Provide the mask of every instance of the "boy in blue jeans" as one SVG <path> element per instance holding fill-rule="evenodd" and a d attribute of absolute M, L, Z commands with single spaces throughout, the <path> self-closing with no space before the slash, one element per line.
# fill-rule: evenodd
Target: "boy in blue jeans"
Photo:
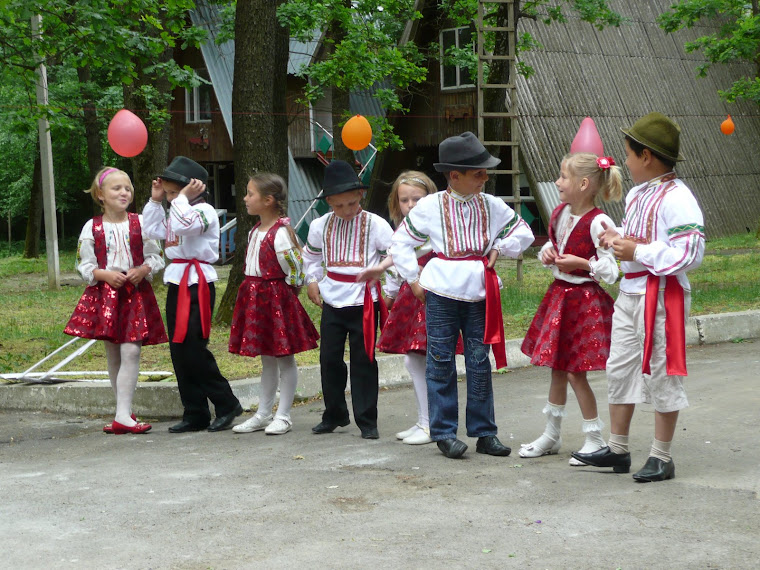
<path fill-rule="evenodd" d="M 450 458 L 461 458 L 468 446 L 457 438 L 458 406 L 455 352 L 460 330 L 463 338 L 467 381 L 466 427 L 468 436 L 478 438 L 476 452 L 498 456 L 508 456 L 512 450 L 497 439 L 488 344 L 493 344 L 497 367 L 506 366 L 506 362 L 499 290 L 500 282 L 493 268 L 499 254 L 517 258 L 535 239 L 528 225 L 502 200 L 481 192 L 488 177 L 486 170 L 499 164 L 500 160 L 490 155 L 473 133 L 466 132 L 461 135 L 447 138 L 439 146 L 439 162 L 433 166 L 445 175 L 448 182 L 446 190 L 422 198 L 401 224 L 393 237 L 391 253 L 400 275 L 408 281 L 417 298 L 426 303 L 427 334 L 428 340 L 426 371 L 430 417 L 430 434 L 443 454 Z M 436 254 L 418 275 L 417 259 L 414 250 L 429 238 Z"/>

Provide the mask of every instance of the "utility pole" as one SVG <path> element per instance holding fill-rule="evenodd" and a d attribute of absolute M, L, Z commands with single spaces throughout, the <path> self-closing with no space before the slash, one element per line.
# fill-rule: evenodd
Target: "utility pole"
<path fill-rule="evenodd" d="M 60 275 L 58 247 L 56 213 L 52 149 L 48 118 L 44 115 L 38 121 L 40 148 L 44 215 L 49 289 L 54 290 L 60 288 Z M 43 61 L 40 62 L 36 71 L 37 79 L 36 92 L 37 104 L 43 109 L 48 105 L 48 91 L 46 69 Z M 31 19 L 32 38 L 36 39 L 40 37 L 41 15 L 34 15 Z"/>

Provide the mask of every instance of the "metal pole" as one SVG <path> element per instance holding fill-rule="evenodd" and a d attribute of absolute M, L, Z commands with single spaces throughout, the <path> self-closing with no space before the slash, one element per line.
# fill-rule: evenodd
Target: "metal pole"
<path fill-rule="evenodd" d="M 47 117 L 43 116 L 38 121 L 40 148 L 44 215 L 49 289 L 58 289 L 60 285 L 60 276 L 55 198 L 54 179 L 52 155 L 52 145 Z M 46 69 L 44 64 L 41 60 L 36 71 L 37 79 L 36 94 L 38 106 L 43 109 L 48 105 L 48 94 Z M 31 19 L 31 25 L 33 38 L 38 39 L 40 34 L 41 15 L 34 15 Z"/>

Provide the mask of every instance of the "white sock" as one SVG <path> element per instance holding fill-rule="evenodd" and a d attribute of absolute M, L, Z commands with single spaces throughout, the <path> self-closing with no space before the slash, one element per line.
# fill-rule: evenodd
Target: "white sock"
<path fill-rule="evenodd" d="M 591 453 L 600 449 L 607 445 L 601 435 L 601 430 L 603 429 L 604 425 L 599 417 L 589 420 L 584 419 L 582 429 L 585 435 L 585 441 L 583 446 L 579 451 L 579 453 Z"/>
<path fill-rule="evenodd" d="M 668 462 L 672 461 L 671 450 L 672 441 L 664 442 L 654 439 L 650 452 L 649 456 L 657 458 L 667 463 Z"/>
<path fill-rule="evenodd" d="M 292 407 L 296 390 L 298 378 L 298 370 L 294 355 L 285 356 L 277 358 L 277 363 L 279 368 L 280 378 L 279 388 L 280 392 L 277 414 L 278 417 L 282 417 L 290 420 L 290 411 Z"/>
<path fill-rule="evenodd" d="M 625 435 L 621 435 L 610 433 L 609 442 L 610 452 L 618 454 L 624 454 L 629 452 L 629 448 L 628 444 L 629 436 Z"/>
<path fill-rule="evenodd" d="M 104 341 L 105 352 L 106 354 L 109 379 L 111 385 L 114 392 L 114 396 L 116 396 L 117 383 L 117 379 L 121 362 L 121 359 L 119 345 L 108 341 Z"/>
<path fill-rule="evenodd" d="M 124 343 L 117 345 L 112 345 L 118 349 L 120 357 L 120 364 L 116 382 L 116 410 L 115 421 L 123 425 L 132 426 L 137 422 L 131 418 L 132 408 L 132 404 L 139 374 L 139 365 L 141 349 L 141 343 Z"/>
<path fill-rule="evenodd" d="M 279 369 L 276 357 L 261 355 L 262 363 L 261 386 L 257 416 L 265 418 L 271 415 L 278 384 Z"/>
<path fill-rule="evenodd" d="M 544 433 L 529 445 L 545 450 L 550 450 L 560 438 L 562 418 L 566 415 L 564 405 L 556 405 L 548 401 L 542 412 L 547 416 L 547 422 Z"/>
<path fill-rule="evenodd" d="M 418 353 L 410 352 L 405 355 L 404 364 L 412 379 L 416 399 L 418 419 L 418 425 L 425 429 L 429 429 L 429 414 L 428 409 L 427 386 L 425 375 L 426 367 L 426 355 Z"/>

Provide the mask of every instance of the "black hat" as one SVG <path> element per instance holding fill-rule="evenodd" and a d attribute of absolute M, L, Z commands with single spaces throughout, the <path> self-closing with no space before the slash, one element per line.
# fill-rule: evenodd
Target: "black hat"
<path fill-rule="evenodd" d="M 456 170 L 472 170 L 486 168 L 492 168 L 498 165 L 501 160 L 491 155 L 472 132 L 465 132 L 460 135 L 447 138 L 439 144 L 439 163 L 434 164 L 435 170 L 441 172 Z"/>
<path fill-rule="evenodd" d="M 177 156 L 172 161 L 159 178 L 179 183 L 185 185 L 189 183 L 192 178 L 198 179 L 206 185 L 208 181 L 208 172 L 198 163 L 184 156 Z"/>
<path fill-rule="evenodd" d="M 355 171 L 349 163 L 341 160 L 333 160 L 325 169 L 322 197 L 335 195 L 355 190 L 360 190 L 368 188 L 360 180 Z"/>

